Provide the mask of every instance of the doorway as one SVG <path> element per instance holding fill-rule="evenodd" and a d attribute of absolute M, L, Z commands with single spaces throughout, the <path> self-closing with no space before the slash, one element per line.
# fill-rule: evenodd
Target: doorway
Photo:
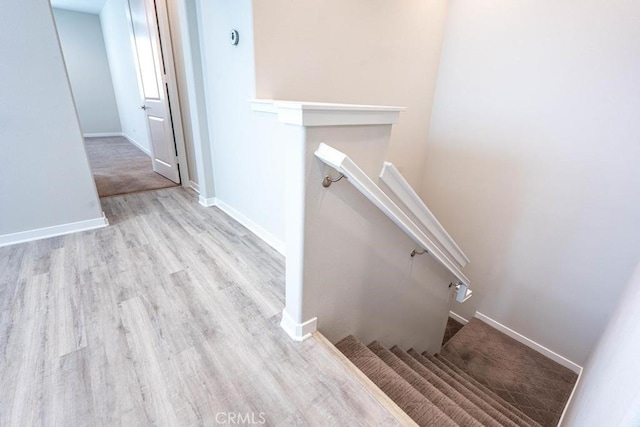
<path fill-rule="evenodd" d="M 186 156 L 180 156 L 184 151 L 177 92 L 171 94 L 169 84 L 175 74 L 166 69 L 174 64 L 164 58 L 170 54 L 170 40 L 162 46 L 154 0 L 100 0 L 88 1 L 52 0 L 54 15 L 89 159 L 99 195 L 103 197 L 175 186 L 188 182 Z"/>

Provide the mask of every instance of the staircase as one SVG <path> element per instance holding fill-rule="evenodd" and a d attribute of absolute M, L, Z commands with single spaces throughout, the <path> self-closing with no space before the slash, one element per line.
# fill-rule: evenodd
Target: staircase
<path fill-rule="evenodd" d="M 412 419 L 420 426 L 556 426 L 576 378 L 575 374 L 474 318 L 443 350 L 440 355 L 433 356 L 413 350 L 404 351 L 396 346 L 388 348 L 375 341 L 367 346 L 351 335 L 336 344 L 337 348 Z M 474 378 L 468 371 L 478 376 L 478 365 L 482 365 L 491 378 Z M 499 353 L 490 353 L 497 348 L 501 349 Z M 523 364 L 512 362 L 513 357 Z M 500 381 L 508 376 L 508 381 Z M 493 385 L 493 390 L 487 385 Z"/>
<path fill-rule="evenodd" d="M 352 335 L 336 344 L 337 348 L 384 392 L 420 426 L 536 426 L 540 425 L 478 382 L 442 358 L 421 354 L 413 350 L 406 352 L 395 346 L 389 350 L 376 341 L 367 346 L 357 340 Z"/>

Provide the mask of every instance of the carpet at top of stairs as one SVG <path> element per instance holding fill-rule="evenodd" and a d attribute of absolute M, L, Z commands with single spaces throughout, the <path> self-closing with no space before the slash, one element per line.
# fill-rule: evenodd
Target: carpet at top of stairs
<path fill-rule="evenodd" d="M 473 319 L 448 342 L 441 351 L 441 356 L 458 367 L 543 426 L 553 426 L 557 424 L 577 379 L 577 374 L 496 330 L 478 319 Z"/>
<path fill-rule="evenodd" d="M 103 197 L 171 187 L 178 185 L 153 171 L 151 158 L 124 137 L 92 137 L 84 138 L 90 163 L 99 196 Z"/>

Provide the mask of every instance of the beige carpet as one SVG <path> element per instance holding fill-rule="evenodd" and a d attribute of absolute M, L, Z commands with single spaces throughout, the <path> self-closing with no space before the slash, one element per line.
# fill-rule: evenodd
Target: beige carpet
<path fill-rule="evenodd" d="M 446 344 L 440 354 L 444 361 L 450 362 L 543 426 L 556 426 L 578 376 L 573 372 L 474 318 L 454 336 Z"/>
<path fill-rule="evenodd" d="M 337 343 L 336 347 L 344 354 L 407 414 L 420 426 L 441 427 L 455 427 L 459 425 L 454 421 L 419 391 L 413 387 L 399 374 L 391 368 L 371 350 L 352 336 L 349 336 Z"/>
<path fill-rule="evenodd" d="M 350 335 L 336 344 L 337 348 L 420 426 L 437 427 L 449 426 L 470 427 L 541 427 L 538 423 L 490 391 L 474 385 L 462 375 L 444 366 L 439 366 L 440 361 L 430 356 L 424 356 L 412 350 L 405 352 L 396 346 L 388 349 L 378 342 L 373 342 L 368 347 Z"/>
<path fill-rule="evenodd" d="M 99 195 L 101 197 L 132 193 L 141 191 L 152 190 L 175 186 L 178 185 L 153 171 L 150 157 L 123 137 L 94 137 L 85 139 L 88 155 Z"/>

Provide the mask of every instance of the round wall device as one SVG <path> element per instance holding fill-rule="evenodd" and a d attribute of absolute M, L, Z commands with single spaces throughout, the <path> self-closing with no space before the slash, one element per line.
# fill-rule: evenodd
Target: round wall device
<path fill-rule="evenodd" d="M 234 45 L 238 45 L 239 41 L 239 34 L 237 30 L 233 29 L 232 31 L 231 29 L 231 44 Z"/>

